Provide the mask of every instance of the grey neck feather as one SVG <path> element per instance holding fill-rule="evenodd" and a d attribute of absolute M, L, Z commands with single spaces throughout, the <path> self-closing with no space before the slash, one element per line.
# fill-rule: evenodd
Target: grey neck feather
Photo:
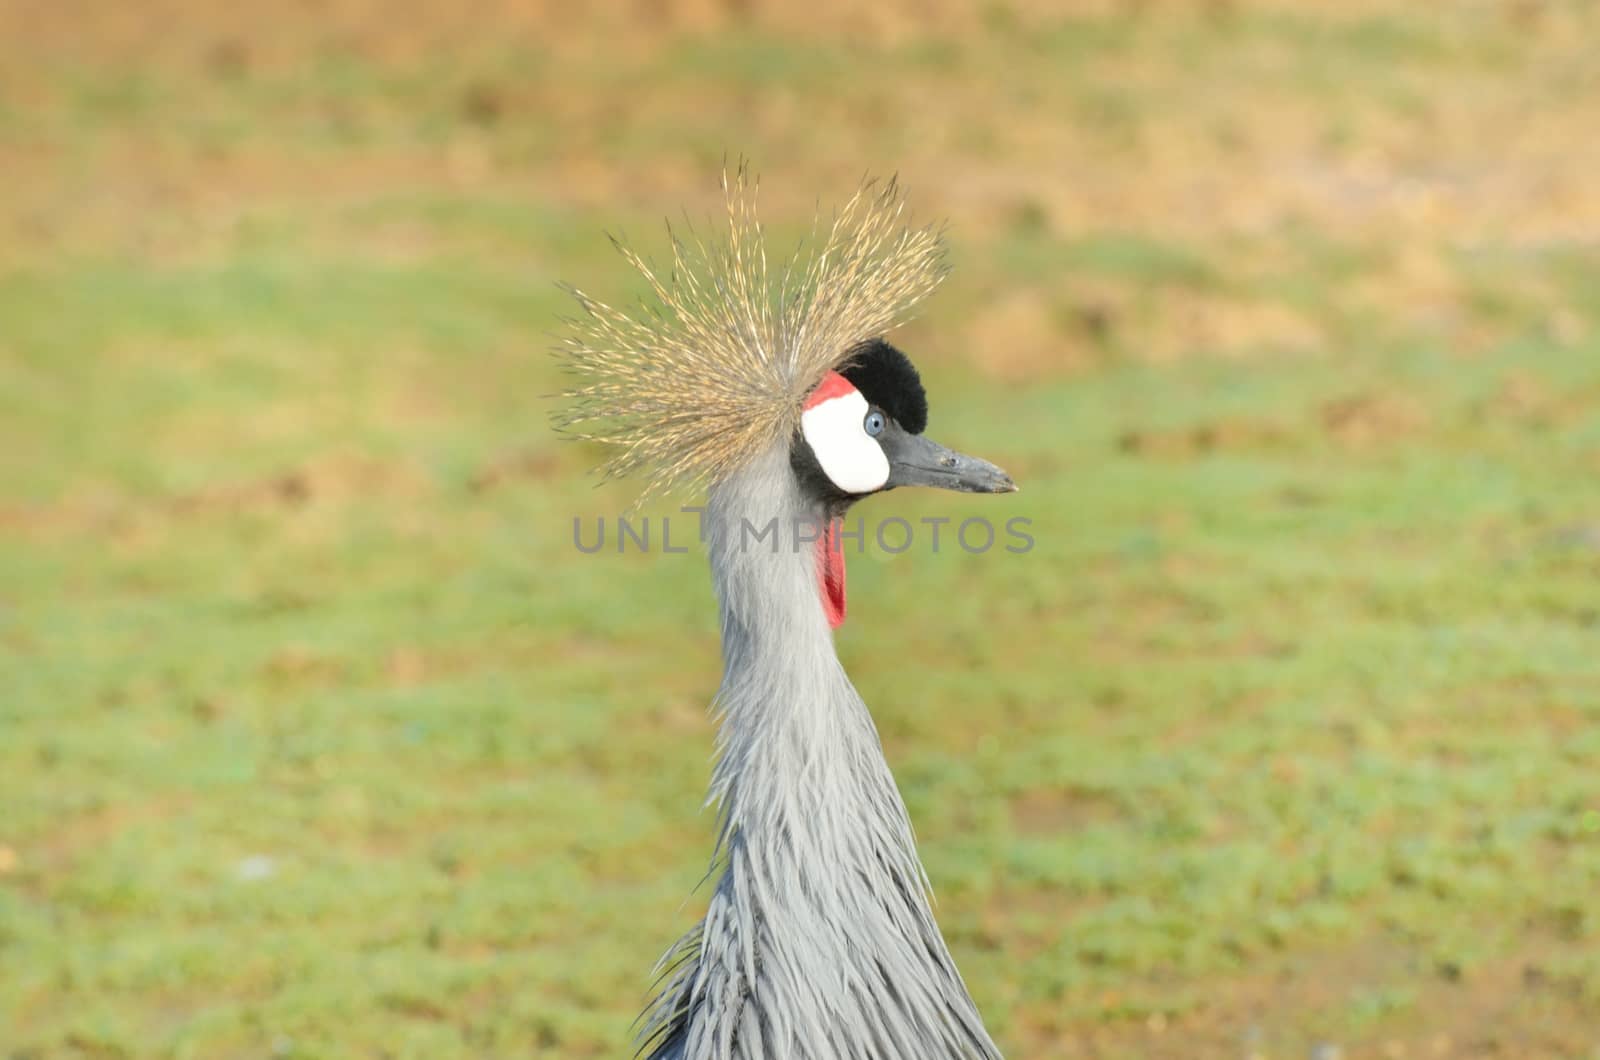
<path fill-rule="evenodd" d="M 720 808 L 717 880 L 704 921 L 664 957 L 663 988 L 644 1018 L 643 1041 L 653 1060 L 999 1060 L 934 921 L 906 810 L 892 779 L 871 717 L 838 661 L 819 595 L 814 546 L 795 543 L 795 523 L 820 517 L 800 493 L 784 449 L 777 448 L 713 490 L 706 513 L 710 558 L 721 609 L 724 675 L 717 701 L 720 729 L 710 797 Z M 776 518 L 778 539 L 755 537 Z"/>

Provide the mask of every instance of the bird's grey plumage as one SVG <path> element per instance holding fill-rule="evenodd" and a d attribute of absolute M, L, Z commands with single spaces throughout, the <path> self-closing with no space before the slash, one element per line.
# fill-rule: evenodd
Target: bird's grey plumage
<path fill-rule="evenodd" d="M 713 487 L 707 510 L 708 547 L 721 611 L 724 675 L 716 702 L 720 726 L 711 797 L 719 806 L 718 876 L 703 923 L 665 957 L 662 989 L 645 1018 L 643 1048 L 653 1060 L 987 1060 L 999 1057 L 935 923 L 909 820 L 868 711 L 842 669 L 817 593 L 815 549 L 795 539 L 824 515 L 799 491 L 784 445 L 776 445 Z M 775 519 L 778 534 L 757 537 Z"/>
<path fill-rule="evenodd" d="M 666 956 L 660 993 L 645 1015 L 641 1051 L 657 1060 L 995 1060 L 999 1057 L 937 929 L 906 811 L 889 772 L 871 717 L 838 663 L 818 578 L 828 579 L 817 547 L 796 539 L 823 520 L 824 492 L 804 489 L 790 457 L 816 451 L 803 437 L 807 401 L 933 291 L 945 274 L 945 248 L 937 228 L 907 226 L 898 187 L 867 182 L 793 258 L 769 267 L 764 232 L 755 215 L 755 182 L 743 167 L 725 182 L 727 232 L 710 240 L 673 235 L 671 267 L 660 271 L 623 247 L 651 290 L 654 301 L 626 312 L 575 291 L 581 309 L 558 353 L 574 379 L 556 423 L 573 436 L 608 445 L 610 473 L 641 473 L 649 490 L 707 485 L 710 557 L 721 608 L 724 674 L 718 697 L 718 757 L 710 795 L 721 813 L 715 883 L 705 920 Z M 923 483 L 996 492 L 1012 487 L 1003 471 L 929 444 L 919 448 L 926 462 L 980 473 L 961 487 L 951 473 L 921 465 Z M 889 474 L 894 470 L 862 419 L 854 427 Z M 834 586 L 842 619 L 842 569 Z"/>

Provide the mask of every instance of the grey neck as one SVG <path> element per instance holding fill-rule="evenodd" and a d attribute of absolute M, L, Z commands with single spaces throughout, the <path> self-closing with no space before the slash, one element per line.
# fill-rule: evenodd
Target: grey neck
<path fill-rule="evenodd" d="M 711 564 L 721 611 L 725 671 L 718 697 L 718 757 L 709 798 L 719 806 L 718 878 L 704 922 L 671 953 L 662 992 L 647 1015 L 645 1034 L 653 1057 L 692 1060 L 836 1060 L 959 1060 L 999 1058 L 934 923 L 907 813 L 890 774 L 871 717 L 839 664 L 819 594 L 815 547 L 795 532 L 823 515 L 801 493 L 781 447 L 713 489 L 706 513 Z"/>

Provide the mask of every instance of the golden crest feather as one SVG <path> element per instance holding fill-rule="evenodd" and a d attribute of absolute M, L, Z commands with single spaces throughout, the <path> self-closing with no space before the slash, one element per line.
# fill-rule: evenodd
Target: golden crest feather
<path fill-rule="evenodd" d="M 557 428 L 572 437 L 604 443 L 616 451 L 602 466 L 606 476 L 645 475 L 644 494 L 713 484 L 796 431 L 803 400 L 828 370 L 843 366 L 858 346 L 903 322 L 947 273 L 943 233 L 933 226 L 911 227 L 903 222 L 904 204 L 896 182 L 865 181 L 833 219 L 823 240 L 812 239 L 778 268 L 770 267 L 756 207 L 758 184 L 743 166 L 722 181 L 727 204 L 726 232 L 709 242 L 667 227 L 673 253 L 670 272 L 663 277 L 631 248 L 614 240 L 620 252 L 645 279 L 653 297 L 629 314 L 570 288 L 582 311 L 555 352 L 577 383 L 559 395 L 565 404 L 554 416 Z"/>

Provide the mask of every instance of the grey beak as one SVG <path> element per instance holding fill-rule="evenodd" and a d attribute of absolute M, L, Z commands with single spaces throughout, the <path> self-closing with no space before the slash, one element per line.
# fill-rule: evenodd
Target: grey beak
<path fill-rule="evenodd" d="M 891 421 L 878 439 L 890 463 L 890 473 L 884 488 L 903 486 L 923 486 L 964 492 L 985 493 L 1013 492 L 1018 488 L 1008 474 L 990 462 L 949 449 L 921 435 L 909 433 Z"/>

